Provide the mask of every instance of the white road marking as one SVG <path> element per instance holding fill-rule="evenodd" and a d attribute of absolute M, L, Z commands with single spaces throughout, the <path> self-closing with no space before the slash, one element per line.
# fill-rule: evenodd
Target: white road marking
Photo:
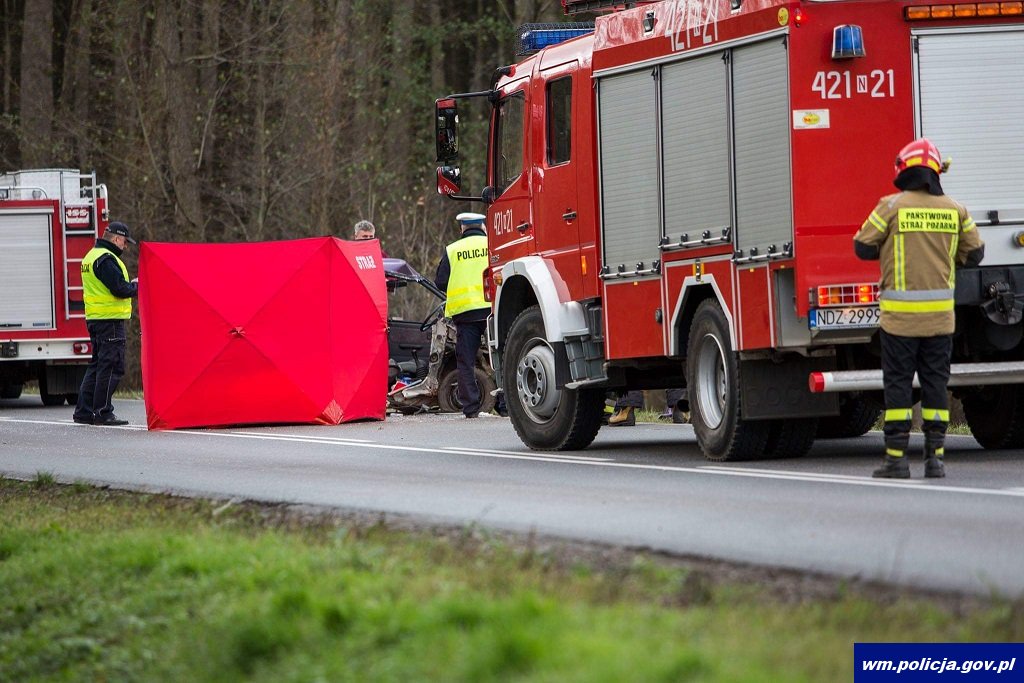
<path fill-rule="evenodd" d="M 372 441 L 364 439 L 356 439 L 344 437 L 328 436 L 330 437 L 322 437 L 318 435 L 307 435 L 311 438 L 329 438 L 340 442 L 353 443 L 373 443 Z M 281 434 L 277 432 L 258 432 L 236 431 L 232 433 L 257 436 L 268 434 L 287 436 L 307 436 L 305 435 L 301 435 Z"/>
<path fill-rule="evenodd" d="M 181 430 L 161 432 L 168 435 L 182 434 L 228 438 L 271 440 L 340 446 L 348 445 L 364 449 L 392 450 L 408 452 L 440 453 L 501 459 L 527 460 L 587 466 L 754 478 L 885 488 L 899 488 L 918 491 L 998 496 L 1024 498 L 1024 488 L 991 489 L 942 485 L 923 485 L 920 481 L 868 479 L 847 475 L 821 475 L 813 473 L 796 473 L 779 470 L 756 470 L 737 467 L 713 466 L 699 466 L 685 467 L 608 461 L 599 459 L 587 460 L 553 456 L 505 453 L 483 450 L 473 451 L 373 443 L 348 444 L 331 437 L 307 437 L 299 435 L 278 435 L 243 432 Z M 84 426 L 64 421 L 30 420 L 0 417 L 0 421 L 77 427 Z M 138 430 L 145 429 L 129 425 L 128 429 Z M 125 429 L 125 427 L 106 427 L 103 429 Z"/>
<path fill-rule="evenodd" d="M 871 481 L 872 477 L 866 476 L 846 475 L 811 472 L 806 472 L 787 470 L 780 470 L 762 469 L 740 466 L 704 465 L 706 466 L 699 466 L 703 469 L 716 470 L 722 470 L 728 472 L 733 472 L 740 471 L 774 475 L 779 474 L 783 474 L 813 479 L 835 480 L 837 479 L 859 481 Z M 923 480 L 908 480 L 900 483 L 915 485 L 921 485 L 925 483 Z"/>
<path fill-rule="evenodd" d="M 607 462 L 613 459 L 607 458 L 595 456 L 589 456 L 571 455 L 560 452 L 549 452 L 546 457 L 553 457 L 575 459 L 587 461 L 596 461 Z M 451 451 L 473 453 L 481 452 L 481 449 L 453 446 L 444 447 L 446 451 Z M 518 452 L 490 449 L 482 452 L 502 454 L 503 455 L 523 455 L 523 452 Z M 538 456 L 545 455 L 545 451 L 538 451 L 533 454 Z"/>

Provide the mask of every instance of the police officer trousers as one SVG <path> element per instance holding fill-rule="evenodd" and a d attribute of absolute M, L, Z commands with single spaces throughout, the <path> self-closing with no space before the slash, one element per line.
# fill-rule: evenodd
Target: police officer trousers
<path fill-rule="evenodd" d="M 475 415 L 479 412 L 482 402 L 482 398 L 475 374 L 476 360 L 481 344 L 482 337 L 486 332 L 486 320 L 460 322 L 455 320 L 456 330 L 456 356 L 458 375 L 458 395 L 464 415 Z"/>
<path fill-rule="evenodd" d="M 78 419 L 93 419 L 99 422 L 110 419 L 113 414 L 112 396 L 124 374 L 126 339 L 125 320 L 87 320 L 87 325 L 92 345 L 92 357 L 79 391 L 78 401 L 74 415 Z"/>
<path fill-rule="evenodd" d="M 887 333 L 880 330 L 885 407 L 884 431 L 887 453 L 898 458 L 905 453 L 909 440 L 914 400 L 912 382 L 916 370 L 921 388 L 922 429 L 925 434 L 926 455 L 941 455 L 949 418 L 947 385 L 950 375 L 952 335 L 929 337 L 904 337 Z"/>

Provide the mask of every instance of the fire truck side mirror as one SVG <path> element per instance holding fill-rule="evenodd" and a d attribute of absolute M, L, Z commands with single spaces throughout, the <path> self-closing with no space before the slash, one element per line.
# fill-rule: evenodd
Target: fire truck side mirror
<path fill-rule="evenodd" d="M 435 101 L 435 121 L 436 135 L 435 135 L 437 162 L 447 166 L 458 160 L 458 111 L 455 99 L 440 99 Z"/>
<path fill-rule="evenodd" d="M 461 172 L 458 166 L 442 166 L 437 168 L 437 192 L 442 195 L 452 197 L 458 195 L 461 190 Z"/>
<path fill-rule="evenodd" d="M 490 205 L 494 203 L 497 198 L 497 192 L 495 187 L 489 185 L 484 188 L 481 193 L 482 199 L 485 204 Z"/>

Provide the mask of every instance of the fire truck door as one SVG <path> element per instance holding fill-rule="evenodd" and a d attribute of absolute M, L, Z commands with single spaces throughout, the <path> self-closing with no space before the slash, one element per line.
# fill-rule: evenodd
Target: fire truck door
<path fill-rule="evenodd" d="M 543 257 L 551 259 L 574 299 L 582 295 L 582 273 L 579 224 L 593 217 L 580 217 L 589 207 L 580 198 L 577 185 L 578 149 L 583 135 L 573 135 L 574 106 L 583 101 L 577 61 L 542 70 L 542 77 L 534 82 L 534 102 L 543 102 L 543 135 L 535 134 L 533 139 L 543 147 L 535 157 L 539 170 L 535 188 L 536 230 L 536 247 Z M 538 107 L 533 116 L 541 115 Z"/>
<path fill-rule="evenodd" d="M 528 171 L 528 144 L 530 123 L 526 115 L 528 79 L 524 79 L 508 88 L 493 114 L 490 182 L 495 190 L 496 199 L 488 210 L 490 265 L 495 267 L 533 252 L 535 228 L 531 208 L 531 175 Z"/>

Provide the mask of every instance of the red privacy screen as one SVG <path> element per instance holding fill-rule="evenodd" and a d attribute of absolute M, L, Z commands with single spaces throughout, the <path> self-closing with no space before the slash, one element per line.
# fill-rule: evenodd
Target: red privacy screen
<path fill-rule="evenodd" d="M 384 419 L 387 388 L 387 292 L 378 241 L 345 242 L 332 237 L 276 242 L 229 244 L 144 243 L 141 248 L 139 304 L 142 334 L 142 368 L 147 421 L 150 429 L 278 423 L 311 423 L 332 424 L 366 418 Z"/>

